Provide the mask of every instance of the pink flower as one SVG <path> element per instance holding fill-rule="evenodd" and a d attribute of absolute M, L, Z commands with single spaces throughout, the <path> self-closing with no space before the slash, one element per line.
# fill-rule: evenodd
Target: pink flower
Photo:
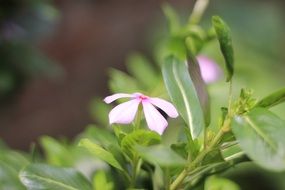
<path fill-rule="evenodd" d="M 212 60 L 205 56 L 201 55 L 200 55 L 196 57 L 199 64 L 201 72 L 202 77 L 205 82 L 207 84 L 215 82 L 220 79 L 223 75 L 223 73 L 220 67 Z"/>
<path fill-rule="evenodd" d="M 112 109 L 109 114 L 109 120 L 110 124 L 116 123 L 121 124 L 127 124 L 131 123 L 134 119 L 140 103 L 142 104 L 145 117 L 148 126 L 151 130 L 155 131 L 161 135 L 164 131 L 168 124 L 167 120 L 166 120 L 155 107 L 159 108 L 163 111 L 170 117 L 174 118 L 178 117 L 178 113 L 175 107 L 169 102 L 159 98 L 154 98 L 146 96 L 140 93 L 128 94 L 122 93 L 118 93 L 113 95 L 109 96 L 104 99 L 104 102 L 108 104 L 120 98 L 130 98 L 130 100 L 121 104 L 120 104 Z"/>

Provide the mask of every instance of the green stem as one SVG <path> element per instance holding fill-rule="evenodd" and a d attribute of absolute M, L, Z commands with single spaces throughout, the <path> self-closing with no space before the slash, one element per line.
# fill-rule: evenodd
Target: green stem
<path fill-rule="evenodd" d="M 136 182 L 137 174 L 140 169 L 140 160 L 139 155 L 135 153 L 133 157 L 132 164 L 132 168 L 130 184 L 130 188 L 134 188 L 136 184 Z M 136 118 L 133 124 L 134 125 L 134 129 L 133 130 L 135 131 L 139 129 L 140 127 L 141 120 L 142 114 L 142 107 L 143 106 L 139 105 Z"/>
<path fill-rule="evenodd" d="M 231 118 L 232 114 L 232 102 L 233 96 L 232 89 L 233 83 L 232 85 L 232 80 L 230 80 L 229 83 L 229 91 L 228 106 L 228 114 Z"/>
<path fill-rule="evenodd" d="M 191 25 L 199 23 L 209 3 L 209 0 L 197 0 L 195 4 L 191 15 L 190 16 L 189 20 L 189 24 L 191 24 Z"/>
<path fill-rule="evenodd" d="M 137 154 L 135 154 L 133 160 L 132 169 L 131 184 L 131 188 L 134 188 L 136 184 L 137 173 L 139 164 L 139 158 Z"/>
<path fill-rule="evenodd" d="M 164 179 L 164 183 L 166 188 L 165 190 L 169 190 L 170 186 L 170 173 L 169 168 L 166 168 L 165 171 Z"/>
<path fill-rule="evenodd" d="M 224 130 L 229 127 L 227 126 L 229 122 L 225 122 L 225 124 L 220 130 L 215 137 L 207 147 L 201 152 L 200 153 L 191 164 L 186 167 L 173 182 L 170 187 L 170 190 L 174 190 L 178 188 L 182 183 L 183 181 L 190 171 L 194 169 L 197 165 L 201 163 L 201 162 L 208 153 L 213 150 L 214 147 L 219 143 L 223 136 L 227 131 L 228 130 Z"/>
<path fill-rule="evenodd" d="M 134 131 L 139 129 L 140 127 L 141 120 L 142 114 L 142 109 L 141 105 L 139 105 L 137 114 L 134 124 Z"/>

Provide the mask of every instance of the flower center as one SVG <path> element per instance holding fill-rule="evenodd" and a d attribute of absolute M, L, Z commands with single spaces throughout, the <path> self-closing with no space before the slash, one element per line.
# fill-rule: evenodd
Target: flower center
<path fill-rule="evenodd" d="M 143 95 L 141 95 L 140 94 L 139 99 L 144 100 L 148 99 L 148 97 Z"/>

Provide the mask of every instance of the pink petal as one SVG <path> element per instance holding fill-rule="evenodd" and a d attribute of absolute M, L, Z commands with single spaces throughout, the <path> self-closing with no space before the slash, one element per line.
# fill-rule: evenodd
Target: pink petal
<path fill-rule="evenodd" d="M 205 82 L 209 84 L 215 82 L 221 78 L 223 74 L 222 70 L 219 66 L 219 65 L 214 62 L 214 61 L 210 59 L 205 56 L 200 55 L 196 57 L 199 64 L 201 72 L 202 77 Z"/>
<path fill-rule="evenodd" d="M 120 98 L 134 97 L 130 94 L 122 93 L 118 93 L 110 96 L 107 96 L 104 100 L 104 102 L 108 104 Z"/>
<path fill-rule="evenodd" d="M 109 120 L 110 124 L 116 123 L 121 124 L 127 124 L 131 123 L 134 119 L 139 105 L 140 103 L 141 102 L 136 99 L 134 99 L 121 104 L 120 104 L 112 109 L 110 113 L 109 114 Z"/>
<path fill-rule="evenodd" d="M 142 101 L 143 109 L 146 121 L 148 126 L 151 130 L 155 131 L 161 135 L 164 131 L 168 124 L 166 120 L 156 109 L 150 102 L 146 101 Z"/>
<path fill-rule="evenodd" d="M 169 116 L 173 118 L 174 118 L 178 117 L 178 113 L 175 107 L 169 102 L 159 98 L 150 98 L 150 103 L 156 106 L 162 110 Z"/>

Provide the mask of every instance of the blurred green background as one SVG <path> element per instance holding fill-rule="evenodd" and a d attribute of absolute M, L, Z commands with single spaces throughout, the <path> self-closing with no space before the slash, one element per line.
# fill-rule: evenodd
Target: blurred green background
<path fill-rule="evenodd" d="M 154 58 L 153 51 L 156 43 L 163 38 L 166 30 L 166 23 L 160 7 L 164 1 L 155 1 L 147 0 L 138 2 L 129 0 L 118 1 L 112 0 L 83 0 L 79 1 L 59 0 L 1 0 L 0 5 L 0 138 L 12 147 L 26 150 L 40 135 L 49 135 L 57 137 L 67 136 L 72 137 L 82 131 L 85 125 L 99 119 L 89 111 L 98 105 L 90 104 L 94 97 L 108 95 L 108 76 L 109 66 L 125 71 L 125 64 L 128 54 L 133 50 L 141 52 L 153 62 Z M 234 96 L 238 96 L 240 88 L 250 88 L 254 90 L 254 97 L 260 98 L 285 86 L 285 56 L 283 52 L 285 48 L 285 2 L 276 0 L 211 0 L 209 7 L 202 22 L 203 27 L 209 28 L 211 15 L 219 15 L 228 23 L 232 30 L 236 62 L 236 74 L 234 80 Z M 225 174 L 244 184 L 242 189 L 285 189 L 283 180 L 284 174 L 269 174 L 251 165 L 243 165 Z M 211 98 L 212 112 L 212 126 L 216 125 L 220 113 L 216 111 L 222 106 L 226 106 L 227 84 L 222 80 L 208 86 Z M 185 22 L 193 5 L 193 1 L 184 0 L 178 1 L 167 1 L 176 8 Z M 217 42 L 213 40 L 202 52 L 222 66 L 224 61 L 219 51 Z M 273 111 L 285 120 L 285 104 L 274 107 Z M 262 181 L 267 185 L 253 186 L 248 184 Z"/>

